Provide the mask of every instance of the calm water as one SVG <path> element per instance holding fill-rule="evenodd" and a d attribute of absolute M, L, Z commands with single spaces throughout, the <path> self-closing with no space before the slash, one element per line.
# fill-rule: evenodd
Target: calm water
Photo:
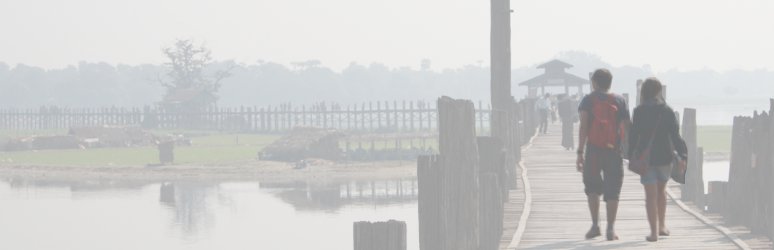
<path fill-rule="evenodd" d="M 242 182 L 238 183 L 196 182 L 176 182 L 156 183 L 117 181 L 62 182 L 15 179 L 0 179 L 0 249 L 76 249 L 80 250 L 101 249 L 329 249 L 333 250 L 352 249 L 352 223 L 356 221 L 377 221 L 393 219 L 407 221 L 409 249 L 418 249 L 416 180 L 332 183 L 328 184 Z M 727 180 L 729 162 L 705 162 L 704 181 Z"/>
<path fill-rule="evenodd" d="M 703 175 L 705 183 L 704 188 L 705 186 L 705 193 L 707 192 L 708 188 L 707 182 L 712 181 L 728 181 L 730 162 L 728 161 L 718 161 L 716 162 L 705 162 L 703 166 Z"/>
<path fill-rule="evenodd" d="M 239 183 L 176 182 L 172 183 L 148 183 L 101 181 L 72 183 L 15 179 L 0 179 L 0 249 L 252 249 L 329 249 L 333 250 L 352 249 L 352 223 L 361 220 L 376 221 L 393 219 L 407 221 L 409 249 L 418 249 L 416 180 L 336 183 L 328 184 L 243 182 Z"/>
<path fill-rule="evenodd" d="M 729 126 L 733 124 L 733 118 L 736 116 L 752 116 L 755 111 L 761 112 L 764 111 L 768 112 L 770 107 L 769 99 L 756 99 L 752 100 L 746 99 L 739 99 L 719 100 L 711 98 L 701 100 L 694 99 L 692 100 L 671 100 L 670 105 L 678 112 L 683 113 L 684 108 L 695 108 L 697 111 L 697 124 L 702 125 L 724 125 Z"/>

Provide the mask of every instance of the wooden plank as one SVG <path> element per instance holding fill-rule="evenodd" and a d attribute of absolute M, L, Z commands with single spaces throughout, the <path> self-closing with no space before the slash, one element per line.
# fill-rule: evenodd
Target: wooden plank
<path fill-rule="evenodd" d="M 722 233 L 683 210 L 672 199 L 667 206 L 667 224 L 674 235 L 662 238 L 658 243 L 645 243 L 644 238 L 649 232 L 644 205 L 644 192 L 637 175 L 626 170 L 616 226 L 621 241 L 606 241 L 602 238 L 588 240 L 582 239 L 591 224 L 580 174 L 574 170 L 575 153 L 562 150 L 560 143 L 560 132 L 558 126 L 550 126 L 549 135 L 536 137 L 530 148 L 523 153 L 526 181 L 530 186 L 531 206 L 525 206 L 525 210 L 529 209 L 527 220 L 519 225 L 524 228 L 523 235 L 504 249 L 560 249 L 611 248 L 644 249 L 660 248 L 673 249 L 738 249 L 738 247 Z M 600 217 L 602 226 L 604 226 L 604 205 Z M 514 221 L 504 221 L 504 225 L 512 225 Z M 514 209 L 506 205 L 506 215 L 512 212 L 507 209 Z M 505 220 L 514 220 L 513 216 L 506 216 Z"/>

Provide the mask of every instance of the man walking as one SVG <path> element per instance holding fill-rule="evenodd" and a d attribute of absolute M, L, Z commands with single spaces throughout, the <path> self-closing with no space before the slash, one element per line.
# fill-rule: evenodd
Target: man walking
<path fill-rule="evenodd" d="M 625 135 L 626 129 L 631 124 L 629 110 L 623 97 L 609 92 L 612 81 L 612 74 L 606 69 L 598 69 L 592 75 L 591 79 L 593 92 L 582 99 L 579 108 L 580 118 L 579 141 L 577 156 L 577 171 L 582 172 L 584 185 L 592 220 L 592 226 L 586 235 L 587 240 L 601 235 L 599 224 L 600 196 L 602 196 L 607 205 L 607 228 L 606 232 L 607 240 L 618 240 L 614 229 L 623 178 L 623 161 L 621 152 L 621 142 Z"/>
<path fill-rule="evenodd" d="M 535 104 L 535 109 L 539 116 L 540 121 L 539 132 L 543 134 L 547 134 L 547 129 L 548 121 L 552 104 L 551 105 L 550 94 L 546 94 L 543 98 L 538 99 Z"/>

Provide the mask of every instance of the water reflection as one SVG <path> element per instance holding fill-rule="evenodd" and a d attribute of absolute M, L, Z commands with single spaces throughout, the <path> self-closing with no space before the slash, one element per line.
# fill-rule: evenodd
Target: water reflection
<path fill-rule="evenodd" d="M 115 191 L 140 190 L 149 184 L 145 181 L 113 180 L 102 179 L 90 180 L 78 180 L 80 181 L 68 180 L 42 179 L 14 177 L 7 177 L 9 178 L 0 179 L 0 181 L 7 183 L 12 189 L 39 188 L 66 188 L 75 193 L 99 191 Z"/>
<path fill-rule="evenodd" d="M 305 182 L 283 183 L 260 183 L 261 189 L 277 190 L 276 196 L 287 203 L 293 205 L 296 210 L 303 211 L 318 211 L 335 212 L 345 206 L 355 204 L 391 205 L 411 203 L 417 201 L 417 188 L 416 179 L 408 180 L 355 181 L 348 182 L 330 183 L 311 183 Z"/>
<path fill-rule="evenodd" d="M 219 194 L 219 189 L 217 184 L 197 182 L 183 182 L 173 183 L 167 182 L 161 184 L 159 190 L 159 202 L 170 209 L 174 212 L 173 225 L 180 227 L 181 231 L 187 236 L 194 236 L 199 232 L 208 228 L 214 223 L 214 215 L 208 208 L 208 204 L 213 203 L 208 201 L 213 194 Z"/>
<path fill-rule="evenodd" d="M 351 222 L 358 220 L 375 220 L 398 219 L 414 221 L 418 187 L 415 179 L 329 182 L 244 182 L 174 181 L 116 180 L 97 179 L 93 180 L 59 180 L 13 177 L 0 178 L 0 183 L 6 183 L 6 191 L 0 184 L 0 193 L 21 194 L 10 198 L 11 210 L 17 209 L 22 211 L 31 206 L 35 209 L 47 210 L 35 200 L 44 199 L 47 204 L 67 205 L 55 211 L 56 216 L 91 219 L 91 215 L 87 215 L 82 211 L 104 210 L 103 219 L 119 217 L 140 230 L 162 223 L 161 235 L 171 235 L 189 244 L 201 243 L 218 231 L 231 232 L 241 227 L 259 227 L 283 222 L 274 221 L 263 217 L 284 214 L 289 227 L 296 228 L 310 219 L 299 218 L 312 216 L 318 220 L 334 220 L 341 228 L 328 233 L 340 235 L 343 245 L 351 243 Z M 116 224 L 108 230 L 118 232 L 129 231 Z M 377 211 L 394 211 L 376 216 L 361 217 L 366 214 L 381 213 Z M 81 231 L 100 230 L 96 228 L 76 228 Z M 115 222 L 104 221 L 94 223 L 110 225 Z M 46 200 L 52 194 L 56 194 L 56 200 Z M 45 224 L 51 222 L 42 220 L 36 223 Z M 256 220 L 251 222 L 239 222 L 247 219 Z M 293 211 L 308 215 L 294 215 Z M 320 213 L 330 215 L 321 217 Z"/>

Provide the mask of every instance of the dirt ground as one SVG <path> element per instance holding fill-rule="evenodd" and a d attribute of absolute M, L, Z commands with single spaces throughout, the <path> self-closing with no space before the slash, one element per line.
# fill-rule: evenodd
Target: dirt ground
<path fill-rule="evenodd" d="M 229 181 L 259 181 L 282 182 L 296 181 L 317 182 L 326 182 L 340 180 L 374 180 L 404 178 L 416 178 L 416 163 L 411 161 L 357 162 L 339 163 L 322 160 L 309 160 L 307 166 L 299 169 L 294 163 L 267 161 L 250 161 L 237 164 L 221 165 L 205 165 L 129 166 L 84 167 L 68 166 L 36 166 L 0 165 L 0 177 L 11 177 L 60 180 L 70 180 L 75 181 L 99 179 L 159 181 L 186 180 Z"/>

